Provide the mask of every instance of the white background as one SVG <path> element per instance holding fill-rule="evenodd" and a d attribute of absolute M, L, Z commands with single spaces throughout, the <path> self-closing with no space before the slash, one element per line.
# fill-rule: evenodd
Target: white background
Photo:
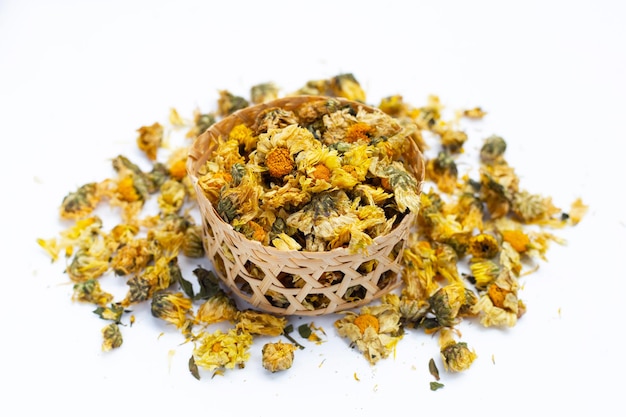
<path fill-rule="evenodd" d="M 624 246 L 626 242 L 623 154 L 626 107 L 626 5 L 618 1 L 312 1 L 308 2 L 238 1 L 0 1 L 0 118 L 2 193 L 1 274 L 0 415 L 77 415 L 327 415 L 510 415 L 620 415 L 624 369 Z M 502 135 L 508 143 L 507 159 L 518 171 L 523 189 L 552 196 L 556 205 L 566 208 L 578 196 L 591 208 L 580 225 L 555 232 L 568 241 L 566 246 L 553 245 L 538 272 L 523 279 L 527 313 L 513 329 L 485 331 L 472 324 L 463 328 L 464 339 L 479 355 L 469 372 L 442 376 L 443 390 L 429 391 L 428 359 L 437 355 L 436 339 L 415 331 L 400 342 L 395 356 L 371 366 L 335 334 L 330 317 L 313 320 L 326 328 L 326 342 L 297 352 L 295 364 L 288 372 L 270 375 L 260 365 L 258 347 L 247 367 L 211 379 L 207 373 L 199 382 L 187 373 L 188 346 L 181 346 L 177 332 L 151 318 L 148 311 L 137 311 L 138 321 L 126 334 L 123 348 L 105 354 L 100 350 L 100 321 L 88 307 L 70 302 L 71 290 L 61 261 L 53 265 L 34 240 L 53 237 L 64 227 L 56 215 L 62 196 L 84 183 L 112 176 L 110 159 L 120 153 L 132 156 L 138 127 L 166 119 L 171 106 L 188 118 L 196 108 L 213 109 L 219 88 L 246 96 L 251 85 L 273 80 L 287 93 L 311 80 L 353 72 L 375 105 L 384 96 L 398 93 L 417 106 L 425 103 L 428 94 L 437 94 L 449 109 L 478 106 L 488 111 L 481 133 Z M 480 138 L 473 138 L 467 148 L 476 150 Z"/>

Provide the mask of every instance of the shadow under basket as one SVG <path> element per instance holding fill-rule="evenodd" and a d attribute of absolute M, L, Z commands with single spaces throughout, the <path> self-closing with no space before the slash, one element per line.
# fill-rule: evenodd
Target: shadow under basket
<path fill-rule="evenodd" d="M 276 107 L 295 112 L 303 105 L 319 104 L 323 105 L 331 100 L 336 104 L 349 105 L 355 110 L 362 109 L 370 113 L 381 111 L 363 104 L 343 99 L 315 96 L 296 96 L 279 99 L 240 110 L 216 123 L 195 139 L 189 153 L 187 169 L 195 191 L 203 223 L 205 248 L 207 257 L 213 264 L 216 274 L 233 293 L 256 309 L 273 314 L 313 316 L 333 313 L 367 304 L 396 288 L 401 283 L 402 256 L 411 230 L 415 225 L 416 213 L 408 212 L 388 234 L 377 236 L 365 253 L 352 251 L 343 247 L 325 251 L 281 250 L 247 238 L 222 219 L 205 194 L 198 182 L 199 171 L 211 157 L 218 145 L 220 138 L 227 138 L 233 127 L 243 123 L 249 127 L 253 126 L 259 114 L 265 110 Z M 407 148 L 403 155 L 404 163 L 416 178 L 420 187 L 424 177 L 424 159 L 414 140 L 407 136 Z"/>

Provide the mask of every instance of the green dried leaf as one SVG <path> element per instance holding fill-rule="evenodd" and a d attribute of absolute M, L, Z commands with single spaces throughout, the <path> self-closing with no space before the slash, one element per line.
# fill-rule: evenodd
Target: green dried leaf
<path fill-rule="evenodd" d="M 104 307 L 100 306 L 96 308 L 93 312 L 97 315 L 102 319 L 106 320 L 110 320 L 117 324 L 121 324 L 121 318 L 123 314 L 126 310 L 119 304 L 111 303 L 109 307 Z"/>
<path fill-rule="evenodd" d="M 439 371 L 433 358 L 431 358 L 428 365 L 430 374 L 438 381 L 440 380 L 440 378 Z"/>
<path fill-rule="evenodd" d="M 199 369 L 195 361 L 195 359 L 193 355 L 192 355 L 189 360 L 188 367 L 189 365 L 189 370 L 193 377 L 197 379 L 197 380 L 201 380 L 200 379 Z"/>
<path fill-rule="evenodd" d="M 300 349 L 304 349 L 304 346 L 298 343 L 290 334 L 293 330 L 293 326 L 292 324 L 288 324 L 283 330 L 283 334 L 286 338 Z"/>
<path fill-rule="evenodd" d="M 435 391 L 444 387 L 444 384 L 435 381 L 431 381 L 433 382 L 430 382 L 430 387 L 431 391 Z"/>
<path fill-rule="evenodd" d="M 195 295 L 194 296 L 194 291 L 192 283 L 184 278 L 181 273 L 177 278 L 177 280 L 183 291 L 190 299 L 194 299 Z"/>
<path fill-rule="evenodd" d="M 213 272 L 208 270 L 201 267 L 198 267 L 192 271 L 196 275 L 200 287 L 200 291 L 194 296 L 194 300 L 202 299 L 206 299 L 210 298 L 220 292 L 221 290 L 218 279 Z"/>
<path fill-rule="evenodd" d="M 307 339 L 311 336 L 312 332 L 310 325 L 305 323 L 306 324 L 303 324 L 298 327 L 298 331 L 301 337 Z"/>

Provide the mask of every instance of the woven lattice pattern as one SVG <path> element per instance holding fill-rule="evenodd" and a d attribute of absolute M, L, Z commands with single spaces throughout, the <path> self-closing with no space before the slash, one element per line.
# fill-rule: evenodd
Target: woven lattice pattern
<path fill-rule="evenodd" d="M 314 100 L 329 100 L 322 97 L 291 97 L 241 110 L 217 123 L 196 139 L 190 153 L 188 164 L 189 175 L 195 188 L 201 215 L 203 219 L 207 257 L 212 261 L 218 276 L 236 295 L 258 309 L 276 314 L 293 315 L 321 315 L 356 307 L 370 302 L 397 287 L 400 280 L 402 254 L 410 231 L 416 219 L 415 213 L 409 213 L 389 234 L 376 237 L 366 253 L 354 253 L 343 247 L 323 252 L 295 251 L 285 251 L 250 240 L 234 230 L 232 226 L 222 220 L 198 184 L 198 171 L 209 158 L 217 146 L 219 138 L 227 135 L 233 127 L 243 122 L 248 125 L 254 123 L 257 114 L 269 107 L 281 107 L 292 111 L 303 103 L 308 103 Z M 423 181 L 424 171 L 422 155 L 412 140 L 405 158 L 411 163 L 413 172 L 419 181 Z"/>

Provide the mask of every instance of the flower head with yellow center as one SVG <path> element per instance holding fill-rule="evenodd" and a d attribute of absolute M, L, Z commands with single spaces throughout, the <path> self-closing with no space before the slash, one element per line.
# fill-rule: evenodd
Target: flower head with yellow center
<path fill-rule="evenodd" d="M 348 338 L 351 344 L 357 348 L 363 354 L 370 364 L 374 364 L 379 360 L 389 356 L 402 336 L 402 329 L 400 325 L 400 314 L 396 306 L 389 303 L 383 303 L 379 305 L 366 306 L 361 309 L 359 313 L 351 312 L 347 312 L 344 317 L 336 321 L 334 324 L 340 336 Z"/>

